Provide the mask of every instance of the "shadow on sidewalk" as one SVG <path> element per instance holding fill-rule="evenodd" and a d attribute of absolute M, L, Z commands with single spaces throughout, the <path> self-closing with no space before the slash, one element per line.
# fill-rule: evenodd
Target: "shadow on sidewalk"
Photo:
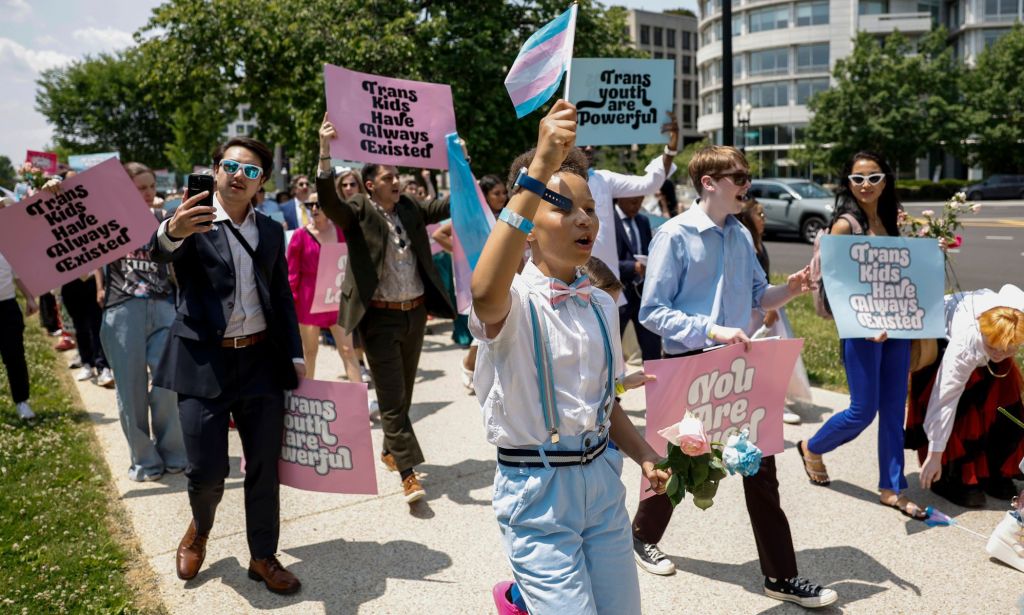
<path fill-rule="evenodd" d="M 921 593 L 917 586 L 896 575 L 872 557 L 859 549 L 849 546 L 838 546 L 829 548 L 801 550 L 797 554 L 802 574 L 811 578 L 812 582 L 834 589 L 839 595 L 839 600 L 834 606 L 815 612 L 828 613 L 838 613 L 851 604 L 888 590 L 883 584 L 888 583 L 905 590 L 909 589 L 920 597 Z M 739 564 L 709 562 L 677 556 L 669 556 L 679 571 L 738 586 L 752 593 L 763 594 L 763 576 L 758 559 Z M 795 604 L 781 603 L 761 613 L 780 613 L 785 612 L 802 613 L 807 612 Z"/>
<path fill-rule="evenodd" d="M 285 549 L 287 554 L 300 560 L 288 566 L 304 585 L 297 594 L 290 596 L 275 595 L 267 590 L 262 582 L 253 581 L 247 577 L 247 562 L 241 562 L 235 557 L 225 558 L 213 563 L 194 580 L 187 583 L 186 588 L 198 587 L 217 578 L 245 599 L 254 610 L 269 610 L 307 602 L 322 602 L 325 613 L 338 615 L 356 613 L 360 605 L 384 595 L 388 588 L 388 579 L 396 579 L 428 581 L 427 577 L 450 567 L 453 562 L 448 555 L 411 541 L 399 540 L 383 543 L 338 540 Z"/>
<path fill-rule="evenodd" d="M 134 488 L 124 493 L 121 499 L 132 499 L 142 497 L 157 496 L 180 492 L 184 494 L 187 488 L 188 480 L 184 472 L 172 475 L 166 474 L 158 481 L 147 483 L 145 487 Z M 225 481 L 225 490 L 242 489 L 244 482 L 244 475 L 240 470 L 241 457 L 231 456 L 229 460 L 230 472 Z"/>
<path fill-rule="evenodd" d="M 491 506 L 491 493 L 489 491 L 483 499 L 473 498 L 471 491 L 493 486 L 496 461 L 490 460 L 466 459 L 454 465 L 444 466 L 425 464 L 418 466 L 416 470 L 427 474 L 430 480 L 425 483 L 427 493 L 426 500 L 430 501 L 445 496 L 455 504 Z"/>

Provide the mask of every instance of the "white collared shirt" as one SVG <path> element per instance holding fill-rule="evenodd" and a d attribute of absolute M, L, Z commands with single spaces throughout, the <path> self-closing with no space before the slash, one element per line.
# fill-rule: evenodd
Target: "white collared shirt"
<path fill-rule="evenodd" d="M 546 327 L 552 355 L 552 368 L 560 434 L 570 436 L 596 429 L 598 408 L 605 399 L 607 384 L 607 370 L 601 329 L 592 307 L 581 307 L 570 299 L 557 309 L 550 305 L 550 279 L 541 272 L 532 261 L 528 261 L 520 274 L 515 275 L 510 291 L 511 307 L 501 331 L 492 339 L 486 335 L 484 325 L 471 310 L 470 330 L 480 344 L 473 385 L 481 404 L 488 441 L 494 445 L 509 448 L 537 447 L 545 443 L 549 435 L 543 418 L 534 352 L 534 341 L 528 303 L 531 294 L 542 325 Z M 594 288 L 591 297 L 603 311 L 608 328 L 616 379 L 621 378 L 624 370 L 618 324 L 618 311 L 612 298 L 605 292 Z"/>
<path fill-rule="evenodd" d="M 250 204 L 245 218 L 240 226 L 233 223 L 215 193 L 213 199 L 213 205 L 216 211 L 212 233 L 225 233 L 230 250 L 235 276 L 234 296 L 229 313 L 225 314 L 226 328 L 223 337 L 228 338 L 251 335 L 266 330 L 266 324 L 256 285 L 254 263 L 231 231 L 223 225 L 232 224 L 255 252 L 259 242 L 259 234 L 255 216 L 256 212 Z M 158 240 L 166 251 L 172 252 L 179 248 L 184 240 L 172 241 L 166 236 L 169 219 L 162 222 L 158 230 Z"/>

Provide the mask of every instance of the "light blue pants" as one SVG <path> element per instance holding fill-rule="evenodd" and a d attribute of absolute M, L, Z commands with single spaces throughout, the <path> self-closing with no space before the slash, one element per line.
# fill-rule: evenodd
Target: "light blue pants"
<path fill-rule="evenodd" d="M 114 374 L 121 425 L 129 446 L 131 462 L 129 477 L 139 481 L 145 476 L 161 475 L 167 468 L 186 468 L 187 461 L 180 422 L 177 410 L 177 396 L 174 392 L 158 387 L 150 388 L 148 371 L 155 370 L 166 342 L 170 325 L 175 317 L 174 305 L 168 301 L 134 298 L 104 310 L 100 338 L 109 364 Z"/>
<path fill-rule="evenodd" d="M 624 506 L 625 489 L 621 481 L 622 454 L 609 447 L 601 456 L 588 465 L 560 467 L 520 468 L 498 465 L 495 478 L 493 504 L 513 573 L 531 615 L 628 615 L 640 613 L 640 595 L 628 515 Z M 598 442 L 596 433 L 568 437 L 563 436 L 558 444 L 545 444 L 545 450 L 579 451 Z"/>

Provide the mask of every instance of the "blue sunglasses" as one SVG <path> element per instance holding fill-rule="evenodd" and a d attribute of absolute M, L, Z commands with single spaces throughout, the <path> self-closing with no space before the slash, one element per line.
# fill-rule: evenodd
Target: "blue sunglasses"
<path fill-rule="evenodd" d="M 259 178 L 263 172 L 262 168 L 256 165 L 248 164 L 244 164 L 234 160 L 226 159 L 221 161 L 220 166 L 228 175 L 234 175 L 241 169 L 245 177 L 252 180 Z"/>

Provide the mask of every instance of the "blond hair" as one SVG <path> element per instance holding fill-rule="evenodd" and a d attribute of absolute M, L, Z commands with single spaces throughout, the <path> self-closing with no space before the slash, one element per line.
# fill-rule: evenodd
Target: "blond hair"
<path fill-rule="evenodd" d="M 702 189 L 701 178 L 705 176 L 714 176 L 737 166 L 741 167 L 745 170 L 749 170 L 749 165 L 743 153 L 734 147 L 713 145 L 709 145 L 697 151 L 690 160 L 688 167 L 688 173 L 694 189 L 700 194 Z"/>
<path fill-rule="evenodd" d="M 979 327 L 988 345 L 999 350 L 1006 350 L 1013 346 L 1021 345 L 1024 341 L 1024 312 L 1007 306 L 1000 306 L 985 311 L 978 317 Z"/>

